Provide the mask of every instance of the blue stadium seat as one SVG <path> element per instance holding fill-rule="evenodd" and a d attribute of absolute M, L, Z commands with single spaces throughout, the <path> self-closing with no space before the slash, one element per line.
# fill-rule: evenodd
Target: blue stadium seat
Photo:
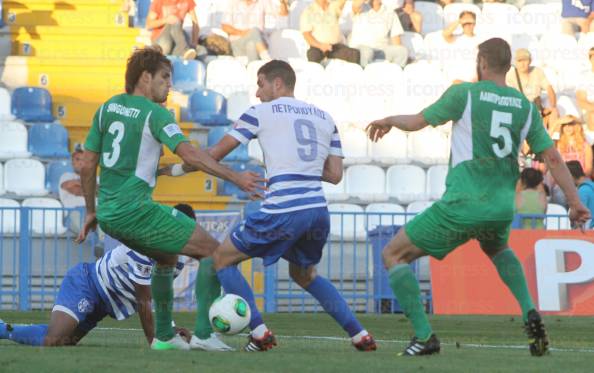
<path fill-rule="evenodd" d="M 240 189 L 234 184 L 228 181 L 218 182 L 218 194 L 221 195 L 235 196 L 237 198 L 243 200 L 249 200 L 249 195 L 245 192 Z M 265 175 L 265 171 L 263 167 L 256 165 L 244 162 L 233 162 L 228 164 L 227 164 L 230 168 L 237 172 L 242 172 L 251 171 L 259 173 L 263 178 Z"/>
<path fill-rule="evenodd" d="M 137 10 L 134 19 L 134 26 L 138 28 L 145 28 L 146 23 L 146 19 L 148 15 L 150 8 L 151 0 L 137 0 Z"/>
<path fill-rule="evenodd" d="M 172 80 L 174 89 L 183 92 L 190 92 L 196 89 L 202 88 L 205 86 L 206 68 L 202 62 L 195 60 L 184 60 L 180 58 L 170 58 L 173 68 L 173 76 Z"/>
<path fill-rule="evenodd" d="M 58 195 L 60 187 L 59 182 L 62 175 L 67 172 L 73 172 L 72 164 L 70 160 L 60 160 L 51 162 L 47 165 L 46 176 L 46 189 L 50 191 L 53 195 Z"/>
<path fill-rule="evenodd" d="M 63 126 L 57 123 L 39 123 L 31 126 L 29 130 L 28 144 L 29 150 L 33 155 L 42 158 L 68 158 L 70 155 L 68 149 L 68 132 Z"/>
<path fill-rule="evenodd" d="M 231 123 L 227 116 L 227 101 L 224 96 L 214 91 L 207 89 L 200 89 L 193 92 L 189 99 L 188 110 L 184 113 L 182 111 L 182 121 L 188 121 L 198 123 L 207 126 L 225 126 Z"/>
<path fill-rule="evenodd" d="M 228 162 L 248 162 L 250 159 L 248 153 L 248 149 L 247 145 L 241 144 L 236 148 L 223 159 L 223 161 Z M 209 147 L 214 145 L 219 142 L 222 137 L 231 129 L 231 126 L 226 126 L 224 127 L 214 127 L 209 130 L 208 136 L 207 143 Z"/>
<path fill-rule="evenodd" d="M 12 97 L 12 114 L 22 120 L 29 122 L 53 122 L 54 118 L 52 114 L 52 98 L 49 92 L 45 88 L 31 87 L 21 87 L 14 90 Z"/>

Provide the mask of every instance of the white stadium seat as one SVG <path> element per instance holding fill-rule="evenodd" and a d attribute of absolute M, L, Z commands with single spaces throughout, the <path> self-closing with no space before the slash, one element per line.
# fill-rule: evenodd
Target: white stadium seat
<path fill-rule="evenodd" d="M 18 234 L 20 231 L 20 211 L 18 210 L 20 206 L 18 202 L 12 199 L 0 198 L 0 233 L 5 235 Z"/>
<path fill-rule="evenodd" d="M 331 202 L 338 201 L 346 201 L 349 197 L 345 190 L 345 178 L 344 175 L 339 183 L 335 185 L 327 182 L 322 182 L 323 190 L 327 201 Z"/>
<path fill-rule="evenodd" d="M 371 159 L 368 154 L 368 141 L 366 132 L 362 129 L 350 126 L 339 131 L 341 139 L 345 165 L 370 163 Z"/>
<path fill-rule="evenodd" d="M 415 32 L 405 31 L 401 38 L 402 45 L 406 47 L 409 53 L 409 58 L 413 60 L 420 59 L 424 58 L 426 53 L 425 49 L 424 40 L 421 34 Z"/>
<path fill-rule="evenodd" d="M 471 3 L 467 3 L 455 2 L 447 5 L 443 8 L 444 20 L 444 27 L 446 27 L 451 23 L 459 19 L 459 16 L 462 11 L 470 11 L 476 14 L 477 18 L 477 25 L 479 27 L 482 15 L 481 10 L 477 5 Z"/>
<path fill-rule="evenodd" d="M 347 168 L 346 173 L 346 191 L 349 196 L 358 199 L 363 202 L 385 201 L 389 198 L 385 192 L 385 175 L 384 171 L 381 167 L 372 165 L 356 165 Z"/>
<path fill-rule="evenodd" d="M 556 33 L 554 32 L 561 33 L 561 13 L 559 8 L 553 4 L 528 4 L 523 6 L 520 10 L 519 16 L 521 20 L 521 24 L 522 32 L 531 35 L 540 35 L 551 32 Z"/>
<path fill-rule="evenodd" d="M 62 205 L 58 200 L 50 198 L 28 198 L 23 201 L 22 206 L 32 208 L 31 231 L 36 235 L 61 235 L 67 232 L 63 224 L 63 216 Z M 49 210 L 44 210 L 45 207 Z"/>
<path fill-rule="evenodd" d="M 446 187 L 446 179 L 449 168 L 447 165 L 438 165 L 432 166 L 427 170 L 427 197 L 432 200 L 437 200 L 441 198 L 445 191 Z"/>
<path fill-rule="evenodd" d="M 250 98 L 250 94 L 246 91 L 237 92 L 231 93 L 228 98 L 227 105 L 227 115 L 229 119 L 234 121 L 238 120 L 241 115 L 250 108 L 251 104 Z"/>
<path fill-rule="evenodd" d="M 539 44 L 538 39 L 536 36 L 528 34 L 518 34 L 516 33 L 511 36 L 510 48 L 511 47 L 513 55 L 513 59 L 515 62 L 515 51 L 522 48 L 527 49 L 531 52 L 533 62 L 538 61 L 538 54 Z"/>
<path fill-rule="evenodd" d="M 8 121 L 14 119 L 14 117 L 11 113 L 11 98 L 10 94 L 7 89 L 3 88 L 0 88 L 0 121 Z"/>
<path fill-rule="evenodd" d="M 450 150 L 450 140 L 448 134 L 436 128 L 427 127 L 420 131 L 410 133 L 408 137 L 409 144 L 408 151 L 409 158 L 412 162 L 426 167 L 438 164 L 446 164 L 449 162 Z"/>
<path fill-rule="evenodd" d="M 443 29 L 444 25 L 444 19 L 443 8 L 438 4 L 434 2 L 422 1 L 415 1 L 415 10 L 422 14 L 422 21 L 421 32 L 424 34 L 435 31 Z"/>
<path fill-rule="evenodd" d="M 512 29 L 517 28 L 520 17 L 518 8 L 514 5 L 503 3 L 483 3 L 482 8 L 482 21 L 480 25 L 480 30 L 476 31 L 485 34 L 495 34 Z"/>
<path fill-rule="evenodd" d="M 329 204 L 328 209 L 330 213 L 330 237 L 334 240 L 342 239 L 346 241 L 364 241 L 366 238 L 366 221 L 363 208 L 361 206 L 353 204 Z"/>
<path fill-rule="evenodd" d="M 540 39 L 539 48 L 539 58 L 545 65 L 554 69 L 558 72 L 569 70 L 578 70 L 582 60 L 587 59 L 586 56 L 581 55 L 577 45 L 576 39 L 570 35 L 558 33 L 559 34 L 546 34 Z"/>
<path fill-rule="evenodd" d="M 405 205 L 418 200 L 425 200 L 426 198 L 425 192 L 426 188 L 426 176 L 424 170 L 418 166 L 410 165 L 396 165 L 389 168 L 386 175 L 386 188 L 388 195 L 396 200 L 400 203 Z"/>
<path fill-rule="evenodd" d="M 585 34 L 580 34 L 578 41 L 578 48 L 581 54 L 583 54 L 585 58 L 587 58 L 589 50 L 593 47 L 594 47 L 594 32 L 590 32 Z"/>
<path fill-rule="evenodd" d="M 394 113 L 394 106 L 400 101 L 399 98 L 403 89 L 403 76 L 401 67 L 395 64 L 387 62 L 375 62 L 367 65 L 363 72 L 360 85 L 357 94 L 350 99 L 355 108 L 353 117 L 356 122 L 366 125 L 371 121 L 390 115 Z"/>
<path fill-rule="evenodd" d="M 451 55 L 451 45 L 445 40 L 443 36 L 442 31 L 434 31 L 434 32 L 426 34 L 424 38 L 425 56 L 429 61 L 435 62 L 440 65 L 447 63 L 447 62 Z"/>
<path fill-rule="evenodd" d="M 207 67 L 206 84 L 207 88 L 214 90 L 229 98 L 233 92 L 250 92 L 250 84 L 246 69 L 239 61 L 233 58 L 226 57 L 220 58 L 220 57 L 208 63 Z M 252 81 L 255 82 L 255 77 L 252 77 Z"/>
<path fill-rule="evenodd" d="M 545 219 L 545 225 L 547 230 L 561 230 L 570 229 L 570 222 L 567 216 L 568 212 L 563 206 L 556 204 L 548 203 L 546 213 L 548 215 L 557 215 Z"/>
<path fill-rule="evenodd" d="M 296 84 L 294 93 L 297 99 L 304 100 L 312 103 L 318 105 L 316 98 L 332 93 L 330 86 L 326 84 L 326 76 L 325 71 L 319 63 L 317 67 L 311 67 L 312 63 L 309 62 L 305 63 L 299 63 L 299 68 L 296 69 Z M 292 66 L 296 66 L 294 62 Z"/>
<path fill-rule="evenodd" d="M 263 152 L 260 145 L 259 141 L 256 139 L 254 139 L 248 143 L 248 155 L 250 159 L 255 161 L 259 163 L 264 163 L 264 159 Z"/>
<path fill-rule="evenodd" d="M 381 225 L 385 226 L 396 225 L 404 225 L 406 221 L 405 210 L 401 205 L 390 203 L 371 203 L 365 209 L 365 211 L 368 216 L 368 230 L 370 231 Z"/>
<path fill-rule="evenodd" d="M 581 116 L 580 111 L 577 106 L 577 102 L 569 96 L 563 95 L 557 96 L 557 107 L 559 111 L 559 115 L 562 116 L 567 115 L 571 115 L 575 116 L 579 118 Z"/>
<path fill-rule="evenodd" d="M 432 201 L 414 201 L 408 205 L 406 209 L 407 217 L 407 222 L 413 219 L 415 215 L 416 215 L 422 212 L 431 206 L 434 202 Z"/>
<path fill-rule="evenodd" d="M 45 196 L 48 192 L 45 188 L 45 169 L 43 165 L 40 161 L 32 159 L 11 159 L 5 163 L 4 168 L 5 188 L 7 193 L 13 193 L 20 196 Z"/>
<path fill-rule="evenodd" d="M 4 168 L 2 163 L 0 163 L 0 196 L 4 194 L 5 193 L 4 176 Z"/>
<path fill-rule="evenodd" d="M 270 35 L 269 44 L 269 48 L 270 54 L 273 59 L 279 59 L 287 61 L 291 58 L 296 58 L 304 60 L 307 60 L 307 50 L 310 48 L 300 31 L 292 29 L 285 29 L 283 30 L 276 30 Z"/>
<path fill-rule="evenodd" d="M 407 65 L 404 69 L 404 92 L 399 106 L 395 106 L 393 110 L 400 114 L 416 114 L 429 105 L 435 102 L 443 93 L 449 85 L 440 69 L 438 64 L 427 62 L 429 61 L 420 61 Z"/>
<path fill-rule="evenodd" d="M 28 151 L 28 133 L 26 127 L 19 122 L 13 121 L 7 122 L 0 122 L 0 160 L 6 160 L 12 158 L 26 158 L 32 155 Z"/>
<path fill-rule="evenodd" d="M 394 128 L 378 142 L 371 142 L 371 156 L 374 161 L 384 165 L 404 164 L 409 163 L 408 152 L 408 140 L 407 133 L 396 128 Z"/>
<path fill-rule="evenodd" d="M 291 29 L 300 30 L 300 17 L 302 12 L 311 4 L 312 0 L 299 0 L 292 2 L 289 8 L 289 26 Z"/>

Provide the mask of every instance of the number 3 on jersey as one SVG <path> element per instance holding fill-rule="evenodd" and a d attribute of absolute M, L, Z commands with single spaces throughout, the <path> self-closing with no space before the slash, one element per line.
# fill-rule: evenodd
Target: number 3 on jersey
<path fill-rule="evenodd" d="M 104 166 L 110 168 L 114 166 L 118 160 L 121 152 L 120 144 L 124 136 L 125 127 L 123 123 L 119 121 L 115 121 L 110 124 L 108 130 L 109 133 L 115 136 L 112 143 L 112 149 L 111 153 L 107 152 L 103 152 L 103 160 Z"/>
<path fill-rule="evenodd" d="M 512 140 L 510 130 L 509 128 L 502 126 L 502 124 L 511 125 L 512 123 L 512 114 L 510 113 L 502 112 L 494 110 L 492 113 L 490 135 L 493 138 L 497 139 L 502 138 L 503 140 L 503 147 L 498 143 L 492 144 L 492 148 L 496 156 L 500 158 L 503 158 L 509 155 L 512 151 Z"/>

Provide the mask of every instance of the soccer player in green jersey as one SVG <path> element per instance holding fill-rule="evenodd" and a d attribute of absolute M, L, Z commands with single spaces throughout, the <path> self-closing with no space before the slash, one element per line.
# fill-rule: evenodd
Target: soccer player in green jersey
<path fill-rule="evenodd" d="M 126 93 L 112 97 L 97 110 L 85 144 L 84 163 L 80 174 L 86 205 L 85 223 L 77 240 L 82 241 L 98 223 L 103 230 L 127 246 L 156 260 L 151 279 L 152 295 L 155 303 L 156 319 L 155 338 L 151 346 L 154 349 L 187 349 L 191 347 L 172 329 L 173 275 L 178 253 L 198 259 L 210 257 L 219 243 L 194 221 L 170 207 L 152 201 L 152 192 L 156 182 L 157 170 L 163 144 L 179 156 L 188 165 L 236 184 L 244 191 L 256 196 L 264 181 L 259 175 L 249 172 L 239 174 L 221 165 L 204 151 L 193 147 L 182 133 L 169 111 L 160 105 L 166 101 L 171 84 L 171 62 L 156 48 L 145 48 L 135 51 L 128 60 L 125 78 L 126 84 Z M 199 277 L 200 281 L 196 281 L 196 293 L 216 293 L 220 286 L 212 269 L 212 260 L 209 258 L 210 276 Z M 101 169 L 98 208 L 95 207 L 97 165 Z M 204 286 L 212 288 L 212 292 L 200 288 Z M 212 280 L 205 285 L 204 277 Z M 199 314 L 197 321 L 197 330 L 201 319 Z"/>
<path fill-rule="evenodd" d="M 421 303 L 419 285 L 408 263 L 427 254 L 439 260 L 470 239 L 477 239 L 484 253 L 491 259 L 503 281 L 508 287 L 520 305 L 532 356 L 542 356 L 548 352 L 548 340 L 544 326 L 530 296 L 521 264 L 507 243 L 514 211 L 515 185 L 519 175 L 518 152 L 525 139 L 534 152 L 542 155 L 552 175 L 565 194 L 570 207 L 569 216 L 572 223 L 582 226 L 590 217 L 590 212 L 581 203 L 571 177 L 561 157 L 543 126 L 537 107 L 517 90 L 506 86 L 505 76 L 510 67 L 511 51 L 506 41 L 495 37 L 480 44 L 477 59 L 478 82 L 453 85 L 437 101 L 418 114 L 387 117 L 370 123 L 367 129 L 371 141 L 379 141 L 393 126 L 406 131 L 417 131 L 429 125 L 437 126 L 453 120 L 450 167 L 444 197 L 405 225 L 383 250 L 383 261 L 389 272 L 390 285 L 407 317 L 411 320 L 416 335 L 401 355 L 412 356 L 438 353 L 440 349 L 439 341 L 433 332 Z"/>

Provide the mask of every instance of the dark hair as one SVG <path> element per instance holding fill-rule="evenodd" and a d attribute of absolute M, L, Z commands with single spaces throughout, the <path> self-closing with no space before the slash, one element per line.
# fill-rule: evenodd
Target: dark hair
<path fill-rule="evenodd" d="M 258 75 L 263 74 L 269 82 L 276 78 L 280 78 L 288 89 L 293 90 L 295 86 L 296 80 L 296 76 L 295 72 L 291 66 L 287 62 L 279 60 L 272 60 L 260 67 L 257 73 Z"/>
<path fill-rule="evenodd" d="M 474 12 L 467 10 L 463 10 L 459 15 L 459 19 L 463 18 L 466 15 L 471 15 L 476 22 L 476 14 Z"/>
<path fill-rule="evenodd" d="M 146 71 L 153 76 L 157 73 L 157 71 L 165 67 L 172 69 L 171 61 L 164 55 L 159 47 L 146 47 L 144 48 L 138 49 L 128 58 L 125 76 L 125 89 L 127 94 L 132 94 L 143 72 Z"/>
<path fill-rule="evenodd" d="M 585 176 L 585 173 L 579 161 L 575 160 L 570 161 L 566 162 L 566 164 L 571 174 L 574 179 L 578 179 Z"/>
<path fill-rule="evenodd" d="M 495 73 L 505 73 L 511 68 L 511 50 L 509 44 L 504 39 L 498 38 L 491 38 L 478 45 L 478 57 L 482 57 L 486 60 L 489 70 Z"/>
<path fill-rule="evenodd" d="M 535 188 L 542 183 L 544 179 L 541 171 L 533 168 L 525 168 L 520 175 L 520 179 L 523 185 L 527 188 L 531 189 Z"/>
<path fill-rule="evenodd" d="M 182 203 L 175 205 L 173 208 L 181 212 L 187 216 L 195 221 L 196 220 L 196 216 L 193 207 L 187 204 Z"/>

